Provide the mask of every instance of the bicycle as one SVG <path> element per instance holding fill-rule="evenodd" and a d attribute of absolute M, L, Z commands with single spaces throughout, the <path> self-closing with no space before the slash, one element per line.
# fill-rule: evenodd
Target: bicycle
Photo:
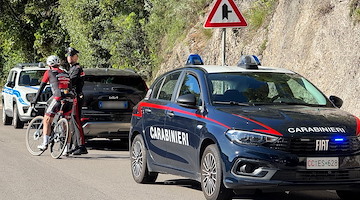
<path fill-rule="evenodd" d="M 51 125 L 51 132 L 49 140 L 49 145 L 52 158 L 58 159 L 62 154 L 66 147 L 67 142 L 69 139 L 69 120 L 72 116 L 72 109 L 69 110 L 67 106 L 71 106 L 69 105 L 74 103 L 72 98 L 66 98 L 61 101 L 61 105 L 60 110 L 56 114 Z M 31 120 L 28 126 L 26 133 L 26 143 L 27 149 L 32 155 L 36 156 L 40 156 L 45 150 L 38 149 L 37 145 L 40 145 L 43 141 L 43 116 L 37 116 Z M 35 111 L 35 106 L 33 108 Z"/>

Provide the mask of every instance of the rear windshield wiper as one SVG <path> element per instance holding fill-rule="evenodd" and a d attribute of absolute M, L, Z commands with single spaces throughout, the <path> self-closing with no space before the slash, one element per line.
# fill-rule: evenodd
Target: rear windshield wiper
<path fill-rule="evenodd" d="M 230 105 L 234 105 L 245 106 L 249 106 L 251 105 L 247 103 L 243 103 L 234 101 L 213 101 L 213 103 L 217 104 Z"/>

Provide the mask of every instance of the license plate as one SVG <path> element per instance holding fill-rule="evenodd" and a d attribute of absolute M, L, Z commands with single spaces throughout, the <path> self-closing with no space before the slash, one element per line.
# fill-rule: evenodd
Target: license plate
<path fill-rule="evenodd" d="M 309 169 L 338 169 L 339 167 L 339 158 L 337 157 L 308 157 L 306 161 L 306 168 Z"/>
<path fill-rule="evenodd" d="M 128 102 L 126 101 L 99 101 L 98 105 L 100 109 L 127 109 L 128 107 Z"/>

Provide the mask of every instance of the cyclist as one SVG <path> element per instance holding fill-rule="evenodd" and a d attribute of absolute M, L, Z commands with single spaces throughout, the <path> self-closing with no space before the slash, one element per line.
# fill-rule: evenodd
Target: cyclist
<path fill-rule="evenodd" d="M 79 65 L 78 60 L 78 56 L 79 50 L 78 52 L 75 48 L 69 47 L 66 50 L 66 52 L 67 60 L 70 65 L 69 74 L 73 91 L 75 92 L 76 98 L 74 102 L 75 104 L 75 119 L 76 131 L 80 134 L 75 134 L 78 136 L 76 144 L 75 151 L 72 153 L 75 155 L 88 154 L 85 144 L 84 132 L 82 126 L 80 118 L 81 118 L 81 110 L 83 102 L 83 93 L 82 91 L 84 83 L 84 78 L 85 74 L 81 66 Z"/>
<path fill-rule="evenodd" d="M 56 113 L 59 111 L 61 104 L 60 100 L 65 97 L 65 95 L 69 93 L 71 88 L 69 75 L 66 72 L 59 68 L 60 64 L 60 60 L 58 56 L 52 55 L 47 58 L 46 64 L 51 68 L 45 72 L 42 79 L 39 90 L 38 90 L 36 95 L 30 104 L 34 105 L 36 104 L 43 90 L 49 81 L 52 91 L 53 95 L 49 98 L 48 102 L 48 106 L 45 112 L 43 122 L 43 131 L 44 135 L 42 144 L 37 146 L 41 150 L 46 150 L 48 146 L 48 142 L 50 137 L 51 131 L 51 124 Z"/>

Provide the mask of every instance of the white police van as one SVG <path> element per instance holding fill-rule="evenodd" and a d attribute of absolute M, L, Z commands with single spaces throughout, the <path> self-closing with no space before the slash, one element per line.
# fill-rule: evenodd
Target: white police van
<path fill-rule="evenodd" d="M 30 120 L 36 115 L 44 112 L 45 105 L 48 98 L 52 95 L 51 88 L 47 87 L 42 94 L 39 101 L 40 106 L 36 107 L 39 112 L 37 113 L 33 112 L 30 106 L 30 102 L 33 98 L 39 88 L 40 83 L 43 75 L 48 68 L 46 68 L 44 63 L 21 63 L 16 66 L 10 70 L 7 80 L 3 88 L 2 93 L 2 120 L 4 125 L 12 125 L 16 128 L 23 128 L 24 124 L 25 123 Z"/>

